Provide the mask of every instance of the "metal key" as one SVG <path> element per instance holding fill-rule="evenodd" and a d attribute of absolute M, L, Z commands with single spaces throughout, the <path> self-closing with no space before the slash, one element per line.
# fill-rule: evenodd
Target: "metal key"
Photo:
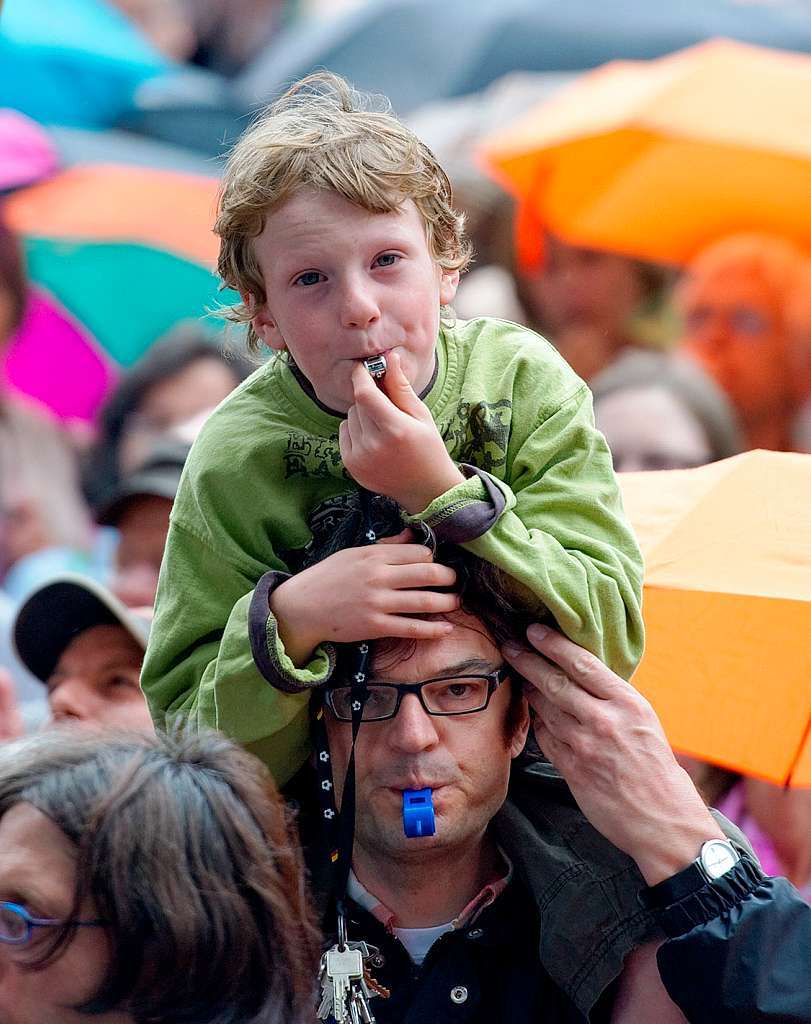
<path fill-rule="evenodd" d="M 371 1011 L 369 1004 L 370 992 L 363 977 L 359 982 L 353 982 L 350 987 L 349 1005 L 351 1024 L 375 1024 L 375 1019 Z"/>
<path fill-rule="evenodd" d="M 337 1024 L 347 1024 L 350 1020 L 349 999 L 352 983 L 363 979 L 363 959 L 360 950 L 347 947 L 343 949 L 335 947 L 325 953 L 326 984 L 329 988 L 325 991 L 324 999 L 328 997 L 328 989 L 332 988 L 332 1013 Z"/>
<path fill-rule="evenodd" d="M 317 1012 L 317 1019 L 320 1021 L 327 1021 L 332 1014 L 333 1010 L 334 994 L 332 981 L 326 977 L 325 970 L 322 957 L 322 968 L 319 977 L 319 981 L 322 997 Z"/>

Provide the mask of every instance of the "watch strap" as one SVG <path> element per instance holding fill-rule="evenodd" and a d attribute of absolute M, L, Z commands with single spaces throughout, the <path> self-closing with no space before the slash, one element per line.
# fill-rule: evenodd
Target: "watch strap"
<path fill-rule="evenodd" d="M 740 903 L 758 888 L 765 877 L 758 863 L 745 851 L 736 848 L 741 857 L 732 868 L 717 879 L 708 880 L 697 863 L 693 863 L 673 877 L 641 891 L 638 897 L 643 906 L 652 911 L 658 923 L 669 937 L 674 938 L 710 921 Z"/>

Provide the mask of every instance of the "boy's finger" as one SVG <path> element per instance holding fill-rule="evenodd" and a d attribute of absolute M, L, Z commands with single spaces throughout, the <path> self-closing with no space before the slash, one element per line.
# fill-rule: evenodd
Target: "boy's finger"
<path fill-rule="evenodd" d="M 395 535 L 383 538 L 375 543 L 384 545 L 412 543 L 416 533 L 409 527 L 407 527 Z"/>
<path fill-rule="evenodd" d="M 352 443 L 353 447 L 361 443 L 363 434 L 358 415 L 357 407 L 353 405 L 349 408 L 345 422 L 348 435 Z"/>
<path fill-rule="evenodd" d="M 416 617 L 412 618 L 404 616 L 386 615 L 384 619 L 385 623 L 385 632 L 380 636 L 391 637 L 399 637 L 417 640 L 425 640 L 438 639 L 448 635 L 454 628 L 452 623 L 447 620 L 427 620 Z"/>
<path fill-rule="evenodd" d="M 448 614 L 458 610 L 460 602 L 458 596 L 452 593 L 439 592 L 428 590 L 406 590 L 392 592 L 381 606 L 386 608 L 391 614 Z"/>
<path fill-rule="evenodd" d="M 456 583 L 456 573 L 449 567 L 435 562 L 404 563 L 392 567 L 391 579 L 389 585 L 394 589 L 415 589 L 436 588 L 451 589 Z"/>
<path fill-rule="evenodd" d="M 379 430 L 379 425 L 385 423 L 386 419 L 399 414 L 390 399 L 374 382 L 368 372 L 362 365 L 358 364 L 353 370 L 351 377 L 355 402 L 355 406 L 360 409 L 362 408 L 369 418 L 374 420 Z"/>
<path fill-rule="evenodd" d="M 342 459 L 345 462 L 352 457 L 352 441 L 348 423 L 345 419 L 339 425 L 339 447 Z"/>
<path fill-rule="evenodd" d="M 350 407 L 347 416 L 350 422 L 353 438 L 357 444 L 361 439 L 367 442 L 371 443 L 380 438 L 381 431 L 374 413 L 362 400 Z"/>
<path fill-rule="evenodd" d="M 400 543 L 388 545 L 384 561 L 391 565 L 400 565 L 418 563 L 433 562 L 433 553 L 427 546 L 414 543 Z M 367 550 L 373 550 L 376 545 Z"/>
<path fill-rule="evenodd" d="M 404 413 L 419 419 L 424 415 L 425 407 L 419 396 L 415 393 L 402 368 L 399 354 L 393 351 L 387 357 L 388 367 L 387 372 L 383 380 L 382 388 L 393 404 Z"/>

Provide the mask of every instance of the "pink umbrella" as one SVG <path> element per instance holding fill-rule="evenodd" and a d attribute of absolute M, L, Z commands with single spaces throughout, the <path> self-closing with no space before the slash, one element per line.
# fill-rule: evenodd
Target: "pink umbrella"
<path fill-rule="evenodd" d="M 0 191 L 6 191 L 33 183 L 53 173 L 58 168 L 58 158 L 56 149 L 50 138 L 36 122 L 14 110 L 0 109 Z"/>
<path fill-rule="evenodd" d="M 110 360 L 88 333 L 50 296 L 38 290 L 32 290 L 24 320 L 0 360 L 0 372 L 7 387 L 30 396 L 48 407 L 62 421 L 92 421 L 97 408 L 117 379 L 117 374 Z M 47 359 L 42 340 L 47 338 Z"/>

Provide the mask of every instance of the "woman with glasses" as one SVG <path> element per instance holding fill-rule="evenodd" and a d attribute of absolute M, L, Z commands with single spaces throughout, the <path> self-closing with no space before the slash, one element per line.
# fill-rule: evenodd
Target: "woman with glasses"
<path fill-rule="evenodd" d="M 313 991 L 320 949 L 309 906 L 298 849 L 292 838 L 286 814 L 269 777 L 259 763 L 220 736 L 95 736 L 66 731 L 35 736 L 0 749 L 0 1020 L 5 1024 L 72 1024 L 89 1018 L 100 1024 L 299 1024 L 312 1020 Z"/>
<path fill-rule="evenodd" d="M 790 330 L 789 311 L 800 286 L 808 258 L 793 244 L 776 236 L 752 233 L 727 236 L 705 248 L 688 267 L 676 293 L 685 328 L 678 349 L 703 367 L 726 393 L 741 420 L 746 448 L 789 450 L 791 446 L 791 421 L 805 396 L 803 374 L 797 372 L 798 342 Z"/>

